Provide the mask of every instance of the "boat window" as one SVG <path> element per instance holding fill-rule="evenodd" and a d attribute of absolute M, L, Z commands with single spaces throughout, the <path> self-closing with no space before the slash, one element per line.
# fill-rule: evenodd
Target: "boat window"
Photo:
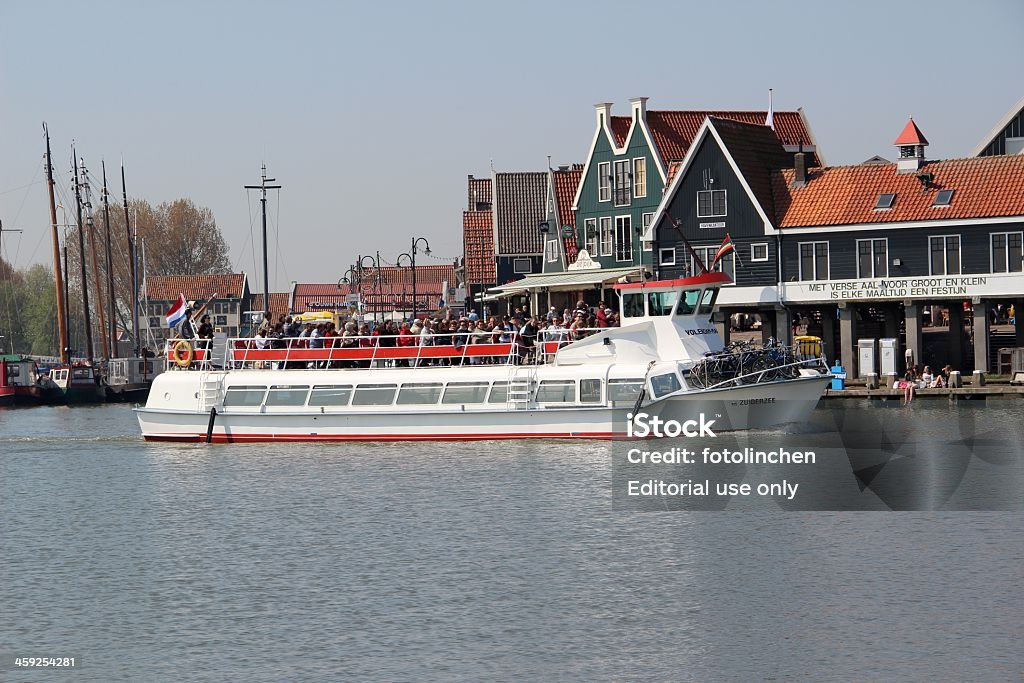
<path fill-rule="evenodd" d="M 701 290 L 697 289 L 693 290 L 687 290 L 683 292 L 683 296 L 677 308 L 676 315 L 679 316 L 690 315 L 694 313 L 700 300 L 700 294 Z"/>
<path fill-rule="evenodd" d="M 655 398 L 659 398 L 668 394 L 672 393 L 681 389 L 681 385 L 678 376 L 674 373 L 668 373 L 651 377 L 651 385 Z"/>
<path fill-rule="evenodd" d="M 698 312 L 699 315 L 709 315 L 712 313 L 715 301 L 719 290 L 715 288 L 704 290 L 701 300 Z"/>
<path fill-rule="evenodd" d="M 608 386 L 608 401 L 625 401 L 634 402 L 640 393 L 643 385 L 643 378 L 625 378 L 621 379 L 610 379 Z"/>
<path fill-rule="evenodd" d="M 318 385 L 313 387 L 308 403 L 309 406 L 344 406 L 348 405 L 352 392 L 352 385 Z"/>
<path fill-rule="evenodd" d="M 304 385 L 278 385 L 271 387 L 265 403 L 268 406 L 300 406 L 305 405 L 309 387 Z"/>
<path fill-rule="evenodd" d="M 91 368 L 76 368 L 72 370 L 72 379 L 92 379 L 92 372 Z"/>
<path fill-rule="evenodd" d="M 648 315 L 653 316 L 657 316 L 670 315 L 678 297 L 678 292 L 674 291 L 666 292 L 654 292 L 648 293 Z"/>
<path fill-rule="evenodd" d="M 601 389 L 602 379 L 580 379 L 580 403 L 600 403 L 602 398 L 601 393 Z"/>
<path fill-rule="evenodd" d="M 447 404 L 457 404 L 480 403 L 484 402 L 487 394 L 488 384 L 485 382 L 452 382 L 447 385 L 442 399 L 442 403 Z"/>
<path fill-rule="evenodd" d="M 508 400 L 508 382 L 495 382 L 492 387 L 488 399 L 488 403 L 506 403 Z"/>
<path fill-rule="evenodd" d="M 223 402 L 224 407 L 252 407 L 261 405 L 266 391 L 266 386 L 248 386 L 238 385 L 227 388 Z"/>
<path fill-rule="evenodd" d="M 394 401 L 395 395 L 397 392 L 397 385 L 393 384 L 368 384 L 364 385 L 357 385 L 355 391 L 352 401 L 352 406 L 387 405 L 391 405 Z"/>
<path fill-rule="evenodd" d="M 622 308 L 624 317 L 642 317 L 645 315 L 644 308 L 643 293 L 627 293 L 622 296 Z"/>
<path fill-rule="evenodd" d="M 6 366 L 7 368 L 7 378 L 15 378 L 20 376 L 20 366 L 10 364 Z"/>
<path fill-rule="evenodd" d="M 443 386 L 443 383 L 421 383 L 417 384 L 403 384 L 398 395 L 397 404 L 401 405 L 424 404 L 436 404 L 440 398 Z"/>
<path fill-rule="evenodd" d="M 572 380 L 547 380 L 541 382 L 536 397 L 537 403 L 568 402 L 576 402 L 576 383 Z"/>

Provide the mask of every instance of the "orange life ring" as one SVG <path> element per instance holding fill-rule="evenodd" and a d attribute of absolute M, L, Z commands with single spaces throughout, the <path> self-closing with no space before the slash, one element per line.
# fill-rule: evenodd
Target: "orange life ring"
<path fill-rule="evenodd" d="M 194 358 L 194 349 L 190 342 L 186 340 L 180 340 L 173 345 L 172 353 L 174 362 L 181 368 L 188 368 L 191 364 Z"/>

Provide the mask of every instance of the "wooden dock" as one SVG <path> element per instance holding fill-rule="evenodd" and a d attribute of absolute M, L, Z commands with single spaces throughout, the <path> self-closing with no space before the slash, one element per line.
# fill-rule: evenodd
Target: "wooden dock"
<path fill-rule="evenodd" d="M 914 398 L 930 399 L 935 398 L 958 399 L 1015 399 L 1024 398 L 1024 386 L 1018 385 L 1011 386 L 1007 381 L 987 383 L 982 386 L 973 386 L 968 382 L 958 388 L 939 388 L 915 389 Z M 883 387 L 876 389 L 868 389 L 862 384 L 851 386 L 847 384 L 845 389 L 839 390 L 827 389 L 822 398 L 863 398 L 894 399 L 902 400 L 904 393 L 904 389 Z"/>

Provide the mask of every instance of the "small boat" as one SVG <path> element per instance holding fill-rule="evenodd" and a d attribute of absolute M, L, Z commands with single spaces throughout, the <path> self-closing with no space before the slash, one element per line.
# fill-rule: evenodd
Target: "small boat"
<path fill-rule="evenodd" d="M 123 402 L 140 403 L 145 401 L 148 396 L 154 376 L 163 371 L 163 364 L 157 365 L 153 358 L 113 358 L 108 361 L 105 379 L 105 390 L 107 400 L 113 402 Z"/>
<path fill-rule="evenodd" d="M 677 280 L 617 284 L 622 326 L 602 329 L 572 343 L 541 338 L 534 346 L 515 338 L 509 343 L 468 343 L 435 337 L 431 345 L 383 346 L 361 337 L 357 347 L 306 348 L 298 339 L 275 348 L 265 340 L 215 338 L 211 349 L 195 349 L 185 340 L 165 350 L 169 370 L 156 377 L 146 405 L 135 409 L 146 440 L 227 442 L 363 440 L 388 441 L 548 438 L 606 439 L 645 435 L 631 429 L 638 416 L 677 423 L 688 436 L 700 424 L 700 431 L 749 429 L 806 421 L 831 378 L 823 357 L 799 357 L 781 346 L 734 351 L 727 349 L 710 319 L 719 288 L 730 281 L 727 275 L 713 272 Z"/>
<path fill-rule="evenodd" d="M 15 406 L 34 406 L 40 404 L 42 392 L 38 382 L 38 374 L 36 364 L 33 359 L 17 354 L 0 355 L 0 407 Z"/>
<path fill-rule="evenodd" d="M 100 403 L 105 401 L 105 393 L 104 388 L 92 365 L 82 362 L 75 362 L 69 365 L 59 365 L 50 370 L 48 379 L 43 383 L 43 399 L 44 403 L 55 405 L 67 405 Z"/>

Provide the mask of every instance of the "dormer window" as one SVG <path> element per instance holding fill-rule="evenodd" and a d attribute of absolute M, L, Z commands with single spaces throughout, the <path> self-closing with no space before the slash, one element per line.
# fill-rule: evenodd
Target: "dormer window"
<path fill-rule="evenodd" d="M 950 206 L 952 197 L 955 190 L 947 189 L 938 192 L 932 205 L 934 207 L 946 207 Z"/>
<path fill-rule="evenodd" d="M 896 193 L 881 193 L 878 198 L 874 207 L 875 210 L 887 210 L 891 209 L 896 197 Z"/>

